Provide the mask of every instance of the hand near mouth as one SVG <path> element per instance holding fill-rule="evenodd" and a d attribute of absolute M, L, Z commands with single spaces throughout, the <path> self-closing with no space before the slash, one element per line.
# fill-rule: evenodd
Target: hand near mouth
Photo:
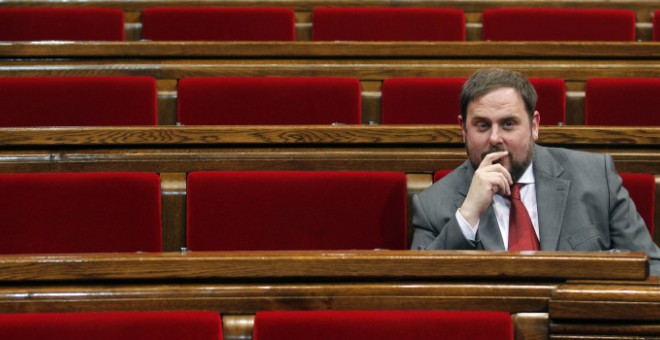
<path fill-rule="evenodd" d="M 466 198 L 459 210 L 461 214 L 470 225 L 474 228 L 477 224 L 481 216 L 491 203 L 495 194 L 510 195 L 510 187 L 513 183 L 511 175 L 507 169 L 501 164 L 502 159 L 508 155 L 508 151 L 497 151 L 485 155 L 478 168 L 475 172 Z"/>

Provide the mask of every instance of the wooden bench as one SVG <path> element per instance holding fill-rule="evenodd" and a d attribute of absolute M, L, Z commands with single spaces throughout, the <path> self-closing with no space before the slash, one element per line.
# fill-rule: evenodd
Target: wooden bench
<path fill-rule="evenodd" d="M 512 7 L 592 8 L 625 9 L 633 10 L 636 14 L 637 24 L 637 40 L 648 41 L 652 39 L 652 12 L 657 9 L 657 3 L 653 0 L 643 0 L 629 1 L 623 0 L 587 2 L 576 0 L 564 0 L 556 1 L 548 0 L 534 1 L 530 0 L 506 1 L 495 1 L 481 0 L 469 1 L 453 0 L 403 1 L 372 0 L 366 1 L 343 1 L 339 0 L 317 1 L 286 0 L 268 1 L 243 1 L 245 0 L 188 2 L 177 0 L 153 0 L 136 2 L 124 0 L 110 0 L 89 2 L 83 1 L 33 1 L 9 0 L 2 4 L 7 7 L 107 7 L 120 8 L 125 11 L 126 40 L 139 40 L 141 36 L 141 11 L 146 8 L 166 6 L 212 6 L 235 7 L 285 7 L 294 9 L 296 20 L 296 34 L 298 41 L 311 41 L 311 28 L 313 24 L 311 12 L 316 7 L 331 7 L 335 6 L 354 7 L 444 7 L 461 9 L 465 12 L 466 20 L 466 39 L 472 41 L 481 40 L 481 20 L 483 10 L 489 8 Z"/>
<path fill-rule="evenodd" d="M 0 313 L 113 311 L 210 310 L 223 314 L 225 334 L 250 338 L 254 313 L 263 310 L 425 310 L 480 310 L 505 311 L 513 314 L 518 335 L 547 337 L 569 333 L 565 328 L 580 323 L 584 318 L 561 313 L 557 305 L 572 306 L 571 301 L 591 299 L 594 304 L 609 304 L 620 298 L 622 290 L 638 292 L 624 296 L 629 308 L 634 308 L 634 303 L 643 303 L 649 311 L 657 311 L 660 302 L 656 299 L 659 289 L 657 278 L 648 278 L 648 261 L 645 255 L 637 253 L 611 253 L 547 252 L 531 253 L 472 251 L 448 252 L 384 251 L 310 252 L 187 252 L 128 254 L 122 253 L 109 254 L 18 256 L 0 256 Z M 636 325 L 646 322 L 646 336 L 659 335 L 656 314 L 633 315 L 617 312 L 607 314 L 592 312 L 593 322 L 600 320 L 617 321 L 610 326 L 600 326 L 604 335 L 639 335 L 641 330 Z"/>
<path fill-rule="evenodd" d="M 660 42 L 634 45 L 613 43 L 606 47 L 581 43 L 570 44 L 564 43 L 536 45 L 542 48 L 535 52 L 525 45 L 512 43 L 501 45 L 496 43 L 476 42 L 465 45 L 450 44 L 420 45 L 375 44 L 372 52 L 366 51 L 371 46 L 359 46 L 352 44 L 329 45 L 278 43 L 257 45 L 206 43 L 193 44 L 137 43 L 79 45 L 75 44 L 49 45 L 52 49 L 34 43 L 0 45 L 0 54 L 7 56 L 0 60 L 0 76 L 138 75 L 155 77 L 158 81 L 159 125 L 172 125 L 176 124 L 176 89 L 178 80 L 187 77 L 238 76 L 270 76 L 301 77 L 305 76 L 356 77 L 360 79 L 362 88 L 362 122 L 380 123 L 380 103 L 382 80 L 395 77 L 466 77 L 483 67 L 500 67 L 519 71 L 530 77 L 563 78 L 567 84 L 567 114 L 566 125 L 584 125 L 584 90 L 586 79 L 593 77 L 660 77 Z M 296 47 L 284 58 L 273 56 L 289 47 Z M 233 46 L 237 47 L 234 53 L 214 52 L 232 50 Z M 404 50 L 388 55 L 388 51 L 396 51 L 400 46 Z M 497 57 L 488 56 L 489 52 L 502 54 Z M 523 56 L 513 57 L 515 51 L 522 52 Z M 463 46 L 454 51 L 452 46 Z M 592 45 L 595 51 L 588 52 Z M 439 54 L 430 58 L 435 51 Z"/>
<path fill-rule="evenodd" d="M 178 250 L 185 245 L 185 209 L 186 173 L 194 171 L 241 170 L 335 170 L 394 171 L 406 173 L 408 190 L 411 195 L 431 185 L 433 172 L 440 169 L 453 169 L 466 159 L 460 128 L 455 126 L 221 126 L 69 128 L 8 128 L 0 130 L 0 172 L 56 172 L 121 171 L 160 172 L 163 204 L 163 244 L 166 251 Z M 656 174 L 656 183 L 660 183 L 660 153 L 656 148 L 660 141 L 660 128 L 607 128 L 566 126 L 541 128 L 539 143 L 550 146 L 561 146 L 595 152 L 608 152 L 612 154 L 620 172 L 647 173 Z M 656 199 L 656 211 L 660 211 L 660 199 Z M 656 214 L 656 225 L 660 225 L 660 214 Z"/>

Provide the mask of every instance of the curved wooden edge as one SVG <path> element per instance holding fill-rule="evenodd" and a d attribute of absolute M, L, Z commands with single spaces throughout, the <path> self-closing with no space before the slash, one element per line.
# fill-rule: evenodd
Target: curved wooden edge
<path fill-rule="evenodd" d="M 660 57 L 660 42 L 501 42 L 479 41 L 449 42 L 263 42 L 161 42 L 147 41 L 101 42 L 46 41 L 42 42 L 10 42 L 0 43 L 0 56 L 5 57 L 174 57 L 261 57 L 292 58 L 325 57 L 329 58 L 344 57 L 401 58 L 421 57 L 426 58 L 514 58 L 535 57 L 570 58 L 622 58 L 651 59 Z"/>
<path fill-rule="evenodd" d="M 45 255 L 21 256 L 0 256 L 0 281 L 103 280 L 246 279 L 272 280 L 295 279 L 348 279 L 352 280 L 449 279 L 483 278 L 503 280 L 521 279 L 550 280 L 585 279 L 642 280 L 648 276 L 648 258 L 643 253 L 576 252 L 508 252 L 461 251 L 345 251 L 209 252 Z"/>
<path fill-rule="evenodd" d="M 208 145 L 239 144 L 365 144 L 463 144 L 462 132 L 458 126 L 440 125 L 431 125 L 389 126 L 344 125 L 340 126 L 167 126 L 145 127 L 55 127 L 33 128 L 0 128 L 0 146 L 77 145 L 91 146 L 96 145 Z M 539 144 L 632 146 L 656 146 L 660 144 L 660 127 L 607 127 L 568 126 L 564 127 L 541 127 Z"/>

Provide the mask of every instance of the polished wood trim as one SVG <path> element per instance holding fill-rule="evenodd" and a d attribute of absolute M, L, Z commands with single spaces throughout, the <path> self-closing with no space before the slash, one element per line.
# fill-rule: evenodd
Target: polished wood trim
<path fill-rule="evenodd" d="M 339 282 L 312 282 L 299 280 L 295 283 L 275 283 L 263 281 L 256 283 L 206 283 L 192 282 L 184 284 L 179 283 L 137 284 L 83 284 L 79 282 L 61 285 L 28 285 L 16 286 L 6 285 L 0 288 L 0 312 L 5 313 L 140 310 L 214 310 L 224 314 L 249 314 L 264 310 L 381 310 L 385 309 L 402 310 L 493 310 L 513 312 L 547 312 L 548 301 L 556 284 L 520 282 L 504 283 L 459 281 L 451 283 L 431 282 L 359 282 L 355 283 Z"/>
<path fill-rule="evenodd" d="M 644 280 L 648 275 L 648 259 L 644 253 L 574 252 L 497 252 L 475 251 L 382 251 L 343 251 L 220 252 L 145 253 L 109 254 L 74 254 L 66 255 L 0 256 L 0 280 L 7 282 L 18 281 L 84 280 L 205 279 L 252 279 L 267 280 L 307 278 L 379 280 L 468 278 L 513 279 L 529 278 L 551 280 L 584 279 L 605 279 Z"/>
<path fill-rule="evenodd" d="M 122 42 L 10 42 L 0 43 L 0 58 L 25 58 L 92 57 L 122 58 L 139 57 L 172 58 L 191 58 L 195 57 L 216 58 L 324 58 L 353 57 L 394 59 L 399 58 L 464 58 L 468 59 L 481 58 L 489 59 L 508 58 L 522 59 L 526 57 L 533 58 L 543 57 L 576 59 L 591 58 L 657 59 L 660 55 L 660 42 L 501 42 L 479 41 L 449 42 L 310 42 L 306 41 L 292 42 L 171 42 L 136 41 Z"/>
<path fill-rule="evenodd" d="M 144 146 L 161 145 L 187 145 L 278 144 L 296 145 L 313 144 L 351 145 L 356 144 L 389 144 L 412 145 L 463 144 L 461 127 L 453 125 L 392 125 L 370 126 L 363 125 L 323 126 L 297 126 L 168 126 L 146 127 L 72 127 L 18 128 L 0 128 L 0 146 L 71 146 L 75 145 L 98 146 L 140 145 Z M 580 145 L 592 146 L 596 145 L 627 146 L 657 146 L 660 142 L 660 127 L 626 127 L 567 126 L 563 127 L 542 127 L 538 142 L 542 144 Z"/>

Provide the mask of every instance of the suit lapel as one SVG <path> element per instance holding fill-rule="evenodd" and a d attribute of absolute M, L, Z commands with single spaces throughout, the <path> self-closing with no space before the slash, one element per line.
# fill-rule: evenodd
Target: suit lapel
<path fill-rule="evenodd" d="M 484 213 L 480 219 L 479 226 L 476 239 L 481 242 L 484 250 L 505 250 L 502 237 L 492 204 L 491 204 Z M 475 169 L 470 165 L 468 160 L 466 175 L 466 180 L 460 190 L 460 198 L 456 203 L 457 208 L 461 206 L 467 195 L 474 173 Z"/>
<path fill-rule="evenodd" d="M 562 166 L 554 160 L 554 159 L 546 149 L 537 145 L 534 160 L 534 169 L 538 214 L 541 250 L 557 250 L 558 241 L 563 221 L 564 214 L 570 186 L 570 181 L 558 177 L 565 171 Z"/>

